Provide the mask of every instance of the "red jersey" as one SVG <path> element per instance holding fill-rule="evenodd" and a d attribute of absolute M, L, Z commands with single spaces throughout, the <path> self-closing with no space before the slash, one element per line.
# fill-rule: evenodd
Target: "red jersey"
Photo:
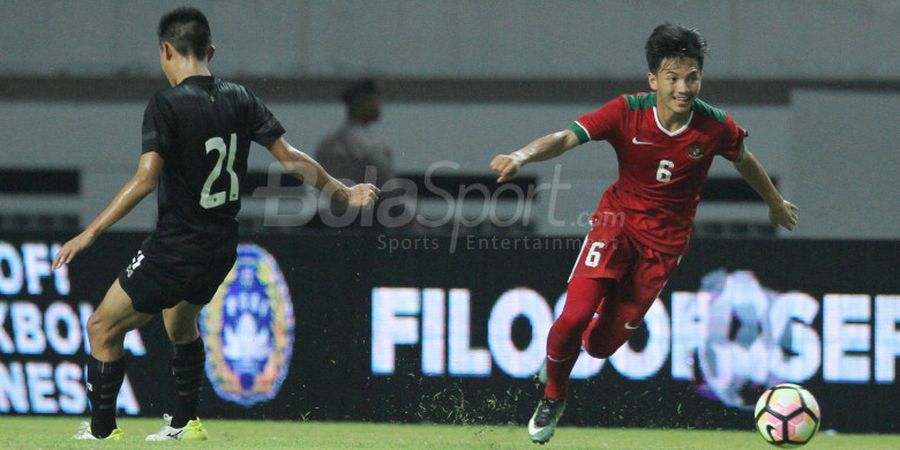
<path fill-rule="evenodd" d="M 619 179 L 604 192 L 595 217 L 607 224 L 608 219 L 623 217 L 622 223 L 628 235 L 644 245 L 665 253 L 680 254 L 686 252 L 701 191 L 714 156 L 718 154 L 733 162 L 740 157 L 745 131 L 736 125 L 728 114 L 698 99 L 693 101 L 689 119 L 683 127 L 673 132 L 666 130 L 659 122 L 656 110 L 656 94 L 621 95 L 594 112 L 583 115 L 567 127 L 577 135 L 581 143 L 591 140 L 607 140 L 616 151 L 619 169 Z"/>

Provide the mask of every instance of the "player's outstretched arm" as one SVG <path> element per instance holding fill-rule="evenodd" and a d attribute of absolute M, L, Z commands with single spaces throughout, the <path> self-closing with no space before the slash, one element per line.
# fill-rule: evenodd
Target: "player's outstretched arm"
<path fill-rule="evenodd" d="M 776 227 L 781 226 L 792 231 L 798 222 L 798 207 L 790 202 L 784 199 L 772 182 L 761 163 L 749 150 L 745 143 L 741 153 L 743 155 L 733 164 L 737 170 L 748 183 L 763 199 L 769 207 L 769 218 L 772 225 Z"/>
<path fill-rule="evenodd" d="M 374 185 L 367 183 L 362 183 L 349 187 L 333 177 L 319 164 L 305 153 L 293 147 L 282 137 L 276 140 L 269 148 L 274 157 L 280 161 L 285 170 L 305 183 L 310 184 L 327 194 L 332 195 L 349 206 L 354 207 L 369 207 L 377 200 L 380 190 Z"/>
<path fill-rule="evenodd" d="M 501 154 L 494 157 L 490 164 L 492 170 L 499 175 L 497 182 L 504 182 L 514 178 L 520 168 L 528 163 L 547 160 L 558 156 L 580 144 L 578 137 L 571 130 L 563 130 L 538 138 L 524 147 L 507 155 Z"/>
<path fill-rule="evenodd" d="M 162 157 L 157 152 L 146 152 L 141 156 L 136 173 L 121 189 L 108 205 L 92 222 L 83 232 L 63 245 L 54 260 L 53 265 L 54 270 L 72 261 L 78 253 L 93 244 L 97 237 L 127 214 L 145 197 L 156 188 L 159 174 L 164 164 Z"/>

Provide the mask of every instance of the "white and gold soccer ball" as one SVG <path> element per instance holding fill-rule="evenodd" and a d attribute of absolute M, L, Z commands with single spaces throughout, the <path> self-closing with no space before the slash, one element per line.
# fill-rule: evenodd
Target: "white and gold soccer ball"
<path fill-rule="evenodd" d="M 795 384 L 786 383 L 777 385 L 765 391 L 756 403 L 754 416 L 757 430 L 766 441 L 775 446 L 786 448 L 794 448 L 802 446 L 809 442 L 818 430 L 820 423 L 820 410 L 817 402 L 810 392 Z"/>

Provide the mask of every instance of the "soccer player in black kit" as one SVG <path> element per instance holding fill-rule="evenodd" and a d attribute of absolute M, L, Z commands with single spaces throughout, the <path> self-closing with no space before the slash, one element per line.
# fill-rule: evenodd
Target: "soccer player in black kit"
<path fill-rule="evenodd" d="M 171 86 L 151 97 L 143 118 L 142 154 L 137 172 L 85 231 L 65 244 L 54 260 L 54 269 L 68 263 L 159 185 L 157 226 L 128 266 L 122 270 L 87 323 L 91 352 L 88 363 L 87 386 L 91 409 L 91 422 L 83 424 L 75 439 L 122 439 L 124 434 L 116 425 L 116 399 L 124 377 L 124 336 L 161 312 L 168 336 L 174 344 L 173 371 L 177 390 L 177 407 L 160 432 L 147 436 L 147 440 L 204 440 L 208 436 L 197 416 L 206 353 L 196 325 L 201 308 L 208 303 L 236 260 L 237 224 L 235 217 L 240 208 L 240 183 L 246 172 L 250 141 L 263 145 L 292 174 L 352 207 L 369 207 L 376 199 L 380 191 L 370 183 L 348 187 L 329 175 L 317 162 L 292 146 L 281 136 L 286 132 L 265 105 L 245 87 L 213 77 L 207 69 L 214 52 L 207 18 L 195 8 L 178 8 L 161 17 L 158 28 L 160 63 Z"/>

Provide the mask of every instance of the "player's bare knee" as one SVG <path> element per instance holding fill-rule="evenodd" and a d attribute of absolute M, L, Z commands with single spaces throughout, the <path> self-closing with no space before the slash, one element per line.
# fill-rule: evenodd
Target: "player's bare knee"
<path fill-rule="evenodd" d="M 96 358 L 108 358 L 120 354 L 124 348 L 124 335 L 112 333 L 108 330 L 101 331 L 89 336 L 91 352 Z"/>
<path fill-rule="evenodd" d="M 125 334 L 129 331 L 117 323 L 109 321 L 103 314 L 96 311 L 88 318 L 87 325 L 88 338 L 91 344 L 92 348 L 109 348 L 119 346 L 123 343 Z"/>
<path fill-rule="evenodd" d="M 94 311 L 89 317 L 87 323 L 87 330 L 89 339 L 93 342 L 95 340 L 103 339 L 109 330 L 109 325 L 104 322 L 103 315 L 97 311 Z"/>

